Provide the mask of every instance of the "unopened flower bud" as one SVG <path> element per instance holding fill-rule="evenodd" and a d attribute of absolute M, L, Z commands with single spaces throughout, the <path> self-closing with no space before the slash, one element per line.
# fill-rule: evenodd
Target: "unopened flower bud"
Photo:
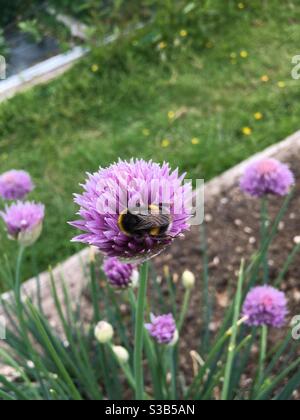
<path fill-rule="evenodd" d="M 112 325 L 105 321 L 102 321 L 98 323 L 95 329 L 95 336 L 98 342 L 102 344 L 108 343 L 108 342 L 112 340 L 114 333 L 114 331 Z"/>
<path fill-rule="evenodd" d="M 22 246 L 27 247 L 32 246 L 39 238 L 42 232 L 43 225 L 41 221 L 31 229 L 22 231 L 18 234 L 17 240 Z"/>
<path fill-rule="evenodd" d="M 182 280 L 184 288 L 187 289 L 193 289 L 195 285 L 195 276 L 191 271 L 187 270 L 183 273 L 182 278 Z"/>
<path fill-rule="evenodd" d="M 172 341 L 168 344 L 169 347 L 173 347 L 174 346 L 178 343 L 179 337 L 179 333 L 177 329 L 176 330 L 173 337 Z"/>
<path fill-rule="evenodd" d="M 112 349 L 116 357 L 120 364 L 124 364 L 128 363 L 129 359 L 129 354 L 125 347 L 119 346 L 113 346 Z"/>
<path fill-rule="evenodd" d="M 139 271 L 135 269 L 134 270 L 131 277 L 131 285 L 133 289 L 137 289 L 139 286 L 139 276 L 140 278 Z"/>

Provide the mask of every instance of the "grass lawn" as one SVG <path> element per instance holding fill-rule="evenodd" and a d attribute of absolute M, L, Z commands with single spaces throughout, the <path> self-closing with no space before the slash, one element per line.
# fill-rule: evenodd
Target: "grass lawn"
<path fill-rule="evenodd" d="M 300 34 L 298 19 L 300 4 L 276 1 L 263 3 L 260 15 L 252 13 L 249 6 L 239 12 L 241 17 L 223 26 L 201 52 L 193 52 L 188 48 L 182 48 L 174 60 L 158 64 L 144 56 L 130 55 L 126 58 L 126 68 L 108 66 L 95 55 L 84 60 L 59 79 L 17 96 L 0 106 L 0 152 L 1 172 L 11 168 L 27 169 L 34 178 L 37 188 L 32 197 L 45 203 L 48 208 L 44 232 L 34 251 L 28 252 L 26 276 L 55 264 L 76 251 L 79 247 L 68 242 L 75 232 L 66 222 L 74 218 L 75 208 L 72 201 L 72 193 L 80 190 L 78 184 L 84 180 L 86 171 L 93 171 L 119 158 L 141 157 L 158 161 L 168 160 L 173 166 L 178 166 L 192 177 L 210 179 L 255 152 L 260 150 L 299 129 L 300 101 L 300 82 L 291 79 L 292 57 L 299 54 Z M 14 255 L 14 246 L 1 231 L 0 254 Z M 92 72 L 93 63 L 100 68 Z M 164 52 L 168 58 L 168 47 Z M 188 37 L 182 41 L 188 43 Z"/>

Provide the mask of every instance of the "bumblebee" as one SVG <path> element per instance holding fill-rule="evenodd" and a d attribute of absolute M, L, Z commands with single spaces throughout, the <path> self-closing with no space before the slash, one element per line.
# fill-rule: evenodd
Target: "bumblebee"
<path fill-rule="evenodd" d="M 172 222 L 171 216 L 168 214 L 163 214 L 163 206 L 149 205 L 149 208 L 138 208 L 133 210 L 127 209 L 122 212 L 119 217 L 118 221 L 118 225 L 121 231 L 128 236 L 142 236 L 149 235 L 155 237 L 161 236 L 167 233 Z"/>

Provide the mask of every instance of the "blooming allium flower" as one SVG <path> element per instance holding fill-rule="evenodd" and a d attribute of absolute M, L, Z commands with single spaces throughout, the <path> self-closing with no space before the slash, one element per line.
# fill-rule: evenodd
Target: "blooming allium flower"
<path fill-rule="evenodd" d="M 24 246 L 30 246 L 38 239 L 41 233 L 45 210 L 44 205 L 31 202 L 18 202 L 8 207 L 6 205 L 5 211 L 0 213 L 0 214 L 6 225 L 7 231 L 10 237 L 19 241 Z"/>
<path fill-rule="evenodd" d="M 136 270 L 134 265 L 130 264 L 123 263 L 114 257 L 110 257 L 104 261 L 103 269 L 105 273 L 110 284 L 115 287 L 120 288 L 125 288 L 131 285 L 134 280 Z"/>
<path fill-rule="evenodd" d="M 280 196 L 287 195 L 291 187 L 296 182 L 293 174 L 287 165 L 284 164 L 275 159 L 263 159 L 249 165 L 242 178 L 240 184 L 242 190 L 246 193 L 253 197 L 260 198 L 268 194 Z"/>
<path fill-rule="evenodd" d="M 156 163 L 133 159 L 129 162 L 121 161 L 90 176 L 83 187 L 85 191 L 82 195 L 75 195 L 75 201 L 80 207 L 79 214 L 81 220 L 70 223 L 75 227 L 85 232 L 72 240 L 96 246 L 105 256 L 121 258 L 130 261 L 142 261 L 150 258 L 158 254 L 178 236 L 188 229 L 189 225 L 191 196 L 192 189 L 191 184 L 183 184 L 184 176 L 179 177 L 178 170 L 172 172 L 168 164 L 160 165 Z M 170 221 L 162 233 L 157 229 L 141 229 L 133 233 L 127 233 L 120 223 L 121 216 L 129 212 L 132 208 L 149 209 L 154 206 L 158 209 L 166 205 Z"/>
<path fill-rule="evenodd" d="M 27 194 L 31 192 L 34 188 L 33 183 L 29 174 L 24 171 L 12 170 L 5 173 L 0 176 L 0 195 L 3 199 L 8 200 L 20 200 L 24 199 Z"/>
<path fill-rule="evenodd" d="M 160 344 L 168 344 L 170 345 L 175 344 L 178 339 L 178 333 L 173 315 L 169 314 L 163 315 L 155 317 L 154 315 L 151 315 L 151 323 L 144 325 L 149 332 L 152 337 Z"/>
<path fill-rule="evenodd" d="M 270 326 L 280 328 L 285 324 L 285 320 L 288 313 L 287 304 L 287 300 L 284 293 L 270 286 L 254 287 L 247 295 L 243 308 L 243 315 L 248 317 L 247 324 L 251 326 Z"/>

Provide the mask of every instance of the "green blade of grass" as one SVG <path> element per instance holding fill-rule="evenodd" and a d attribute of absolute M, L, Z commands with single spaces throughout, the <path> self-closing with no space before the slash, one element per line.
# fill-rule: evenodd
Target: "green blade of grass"
<path fill-rule="evenodd" d="M 207 240 L 206 227 L 205 220 L 200 227 L 201 232 L 201 249 L 203 257 L 202 256 L 203 266 L 203 282 L 204 286 L 203 301 L 203 307 L 204 331 L 202 339 L 201 352 L 206 355 L 209 347 L 210 337 L 210 331 L 209 327 L 212 315 L 212 307 L 211 298 L 209 292 L 209 270 L 208 251 Z"/>

